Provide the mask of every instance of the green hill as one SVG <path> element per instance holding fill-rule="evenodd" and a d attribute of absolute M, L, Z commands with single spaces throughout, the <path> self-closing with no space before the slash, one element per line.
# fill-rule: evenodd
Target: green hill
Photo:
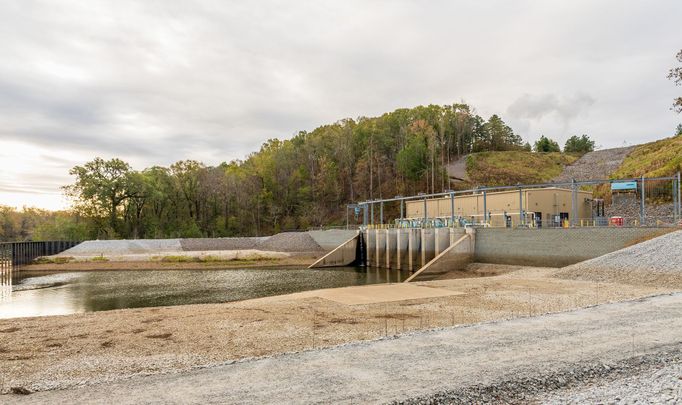
<path fill-rule="evenodd" d="M 467 173 L 472 184 L 492 186 L 499 185 L 510 185 L 519 183 L 526 184 L 547 182 L 561 174 L 565 166 L 574 162 L 579 158 L 574 155 L 555 152 L 543 153 L 520 151 L 507 151 L 503 152 L 481 152 L 470 155 L 467 160 Z"/>
<path fill-rule="evenodd" d="M 671 176 L 682 170 L 682 134 L 678 136 L 667 138 L 657 141 L 637 146 L 624 160 L 619 168 L 611 176 L 611 178 L 628 178 L 644 176 L 649 177 Z"/>

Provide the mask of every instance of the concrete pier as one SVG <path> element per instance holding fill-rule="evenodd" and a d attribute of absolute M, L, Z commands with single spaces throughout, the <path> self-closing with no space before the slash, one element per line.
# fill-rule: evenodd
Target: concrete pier
<path fill-rule="evenodd" d="M 366 253 L 367 257 L 366 258 L 368 266 L 375 266 L 376 260 L 376 232 L 372 230 L 368 230 L 364 232 L 366 239 Z"/>
<path fill-rule="evenodd" d="M 436 255 L 436 246 L 435 239 L 436 229 L 430 228 L 428 229 L 421 229 L 421 257 L 420 268 L 433 259 Z"/>
<path fill-rule="evenodd" d="M 396 269 L 401 270 L 409 270 L 410 266 L 409 261 L 410 257 L 408 249 L 409 249 L 409 229 L 398 228 L 400 229 L 396 229 Z"/>
<path fill-rule="evenodd" d="M 376 243 L 375 249 L 376 253 L 374 264 L 375 267 L 385 267 L 386 263 L 386 243 L 387 235 L 386 230 L 378 229 L 374 230 Z"/>
<path fill-rule="evenodd" d="M 410 228 L 408 231 L 408 265 L 407 270 L 414 271 L 421 267 L 421 229 Z"/>
<path fill-rule="evenodd" d="M 398 256 L 397 241 L 398 229 L 385 229 L 386 237 L 386 267 L 389 269 L 398 269 Z"/>

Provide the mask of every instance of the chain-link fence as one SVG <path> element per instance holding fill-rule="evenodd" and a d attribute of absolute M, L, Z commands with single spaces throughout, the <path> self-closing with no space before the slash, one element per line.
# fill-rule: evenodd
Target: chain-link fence
<path fill-rule="evenodd" d="M 479 187 L 475 189 L 460 191 L 446 191 L 442 193 L 361 202 L 353 206 L 356 211 L 361 210 L 364 227 L 371 228 L 399 227 L 403 228 L 460 227 L 470 226 L 543 228 L 608 226 L 617 227 L 647 226 L 660 227 L 680 226 L 682 217 L 682 199 L 680 191 L 680 173 L 674 176 L 653 178 L 615 179 L 491 187 Z"/>

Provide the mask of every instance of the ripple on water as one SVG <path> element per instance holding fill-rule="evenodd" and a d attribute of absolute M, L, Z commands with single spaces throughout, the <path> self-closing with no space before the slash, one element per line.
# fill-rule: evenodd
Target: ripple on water
<path fill-rule="evenodd" d="M 318 289 L 403 281 L 409 274 L 383 269 L 345 268 L 323 269 L 251 269 L 205 270 L 101 271 L 62 273 L 36 276 L 26 275 L 15 283 L 11 300 L 0 304 L 0 317 L 33 316 L 75 313 L 130 308 L 228 302 Z"/>

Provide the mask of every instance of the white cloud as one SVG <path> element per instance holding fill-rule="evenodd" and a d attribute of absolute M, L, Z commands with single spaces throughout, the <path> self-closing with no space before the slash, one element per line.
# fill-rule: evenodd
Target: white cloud
<path fill-rule="evenodd" d="M 499 114 L 529 141 L 544 133 L 560 141 L 573 134 L 588 133 L 605 147 L 642 142 L 669 135 L 680 118 L 667 109 L 678 90 L 664 77 L 679 46 L 678 17 L 682 12 L 680 1 L 550 1 L 482 2 L 460 1 L 383 1 L 249 2 L 205 1 L 143 2 L 128 0 L 59 1 L 9 0 L 0 3 L 0 149 L 16 159 L 3 161 L 3 178 L 14 181 L 0 196 L 0 204 L 15 201 L 44 205 L 46 197 L 6 190 L 44 190 L 59 198 L 60 178 L 68 182 L 67 167 L 99 156 L 118 156 L 139 168 L 193 157 L 211 164 L 244 156 L 270 137 L 283 137 L 346 117 L 371 116 L 397 108 L 423 104 L 468 101 L 483 115 Z M 61 177 L 37 181 L 36 176 L 48 170 Z M 69 156 L 60 168 L 50 166 L 50 159 Z M 41 152 L 26 154 L 24 147 Z"/>

